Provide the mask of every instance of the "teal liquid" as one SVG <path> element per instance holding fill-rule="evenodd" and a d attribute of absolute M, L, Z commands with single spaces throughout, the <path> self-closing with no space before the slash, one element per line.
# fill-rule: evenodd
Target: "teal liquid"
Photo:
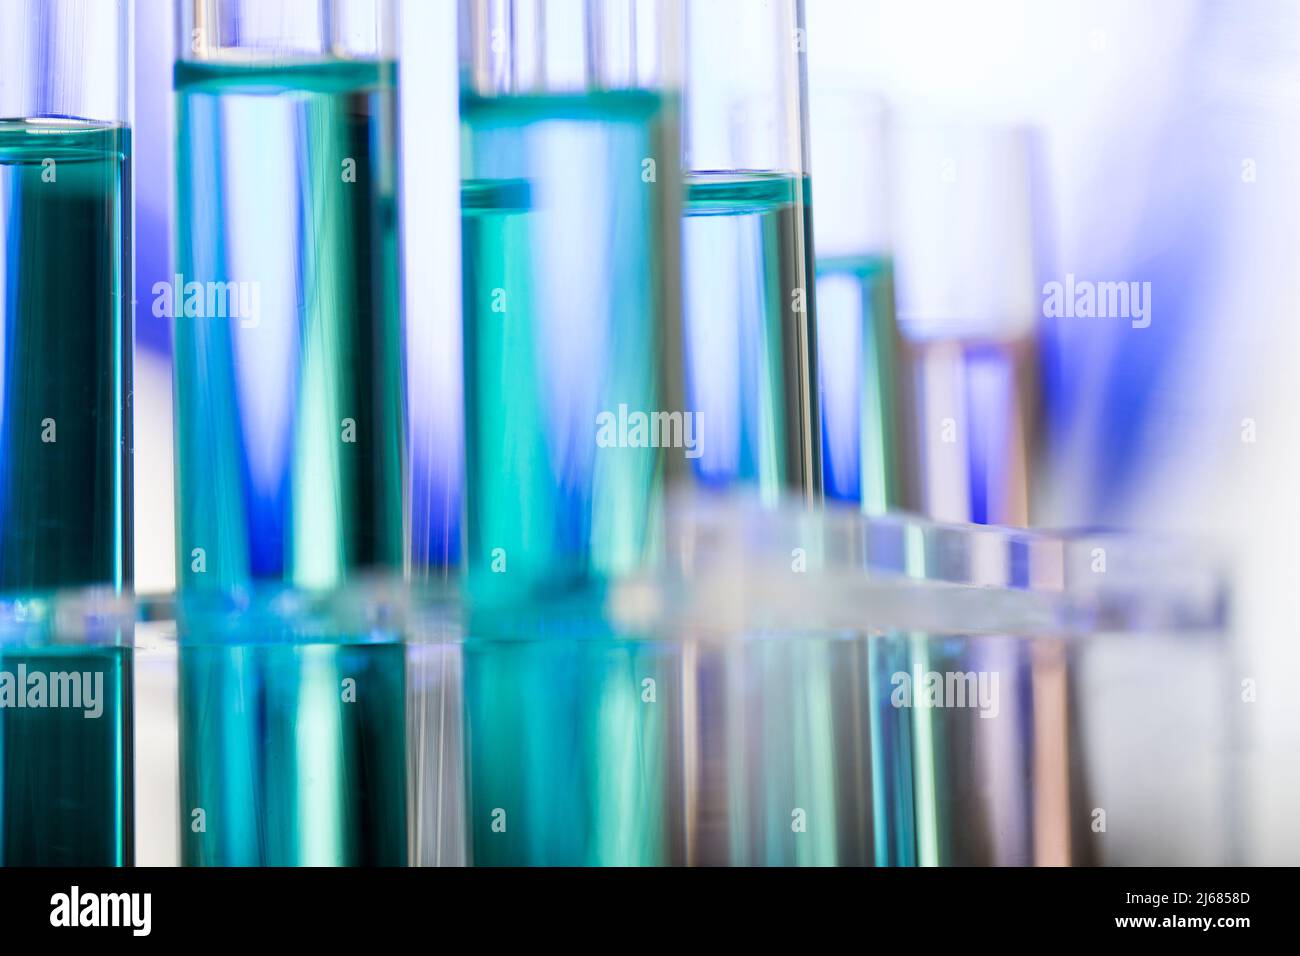
<path fill-rule="evenodd" d="M 525 617 L 515 621 L 475 617 L 465 649 L 467 819 L 472 863 L 478 866 L 654 866 L 680 864 L 686 860 L 680 648 L 617 636 L 599 619 L 599 615 L 555 615 L 542 622 Z"/>
<path fill-rule="evenodd" d="M 660 448 L 598 445 L 598 417 L 603 413 L 659 411 L 663 314 L 675 303 L 665 251 L 676 247 L 668 228 L 675 205 L 676 150 L 669 136 L 671 105 L 652 92 L 627 91 L 580 95 L 485 98 L 462 96 L 462 227 L 465 421 L 466 425 L 465 562 L 471 592 L 479 602 L 509 602 L 634 569 L 652 546 L 655 510 L 662 478 Z"/>
<path fill-rule="evenodd" d="M 228 643 L 183 637 L 179 660 L 181 855 L 183 865 L 250 866 L 406 865 L 407 859 L 404 647 L 397 643 L 349 643 L 277 641 Z"/>
<path fill-rule="evenodd" d="M 88 585 L 131 586 L 131 511 L 130 132 L 123 126 L 64 119 L 0 120 L 0 592 L 23 594 Z M 0 670 L 48 673 L 49 669 L 103 673 L 103 714 L 86 720 L 80 710 L 0 708 L 0 862 L 11 865 L 120 865 L 132 862 L 131 813 L 130 649 L 121 648 L 0 649 Z"/>
<path fill-rule="evenodd" d="M 704 172 L 687 176 L 682 239 L 687 403 L 699 417 L 701 455 L 693 462 L 695 477 L 708 487 L 756 486 L 768 502 L 785 493 L 800 494 L 810 501 L 820 500 L 822 485 L 821 441 L 816 352 L 817 328 L 812 263 L 810 181 L 780 173 Z"/>
<path fill-rule="evenodd" d="M 11 866 L 120 866 L 133 864 L 132 652 L 129 647 L 0 648 L 0 671 L 17 678 L 23 666 L 30 686 L 33 673 L 43 674 L 48 687 L 51 675 L 102 675 L 102 689 L 98 694 L 99 717 L 87 717 L 85 708 L 48 706 L 18 707 L 0 691 L 0 794 L 0 864 Z"/>
<path fill-rule="evenodd" d="M 0 120 L 0 593 L 99 584 L 128 587 L 131 579 L 131 447 L 129 401 L 131 385 L 129 129 L 74 120 Z"/>
<path fill-rule="evenodd" d="M 892 264 L 886 256 L 822 257 L 817 260 L 819 343 L 819 377 L 822 390 L 823 458 L 826 496 L 859 504 L 866 513 L 881 514 L 904 506 L 902 491 L 903 469 L 898 431 L 901 408 L 898 394 L 900 349 L 893 302 Z"/>
<path fill-rule="evenodd" d="M 464 560 L 469 592 L 478 608 L 513 606 L 634 570 L 654 547 L 664 450 L 597 440 L 601 413 L 661 411 L 665 313 L 675 308 L 676 142 L 671 138 L 673 105 L 652 92 L 462 99 L 462 238 L 466 459 Z M 663 708 L 640 704 L 639 653 L 597 624 L 595 633 L 542 633 L 534 620 L 512 623 L 481 612 L 470 621 L 464 660 L 469 852 L 477 864 L 663 863 L 671 853 L 665 796 Z"/>
<path fill-rule="evenodd" d="M 313 589 L 336 586 L 357 569 L 401 567 L 403 529 L 401 491 L 404 447 L 396 248 L 395 65 L 387 62 L 323 61 L 277 66 L 177 63 L 175 72 L 178 112 L 178 272 L 202 294 L 174 318 L 177 422 L 178 572 L 182 589 L 232 590 L 266 582 Z M 217 287 L 239 293 L 239 309 L 217 297 Z"/>

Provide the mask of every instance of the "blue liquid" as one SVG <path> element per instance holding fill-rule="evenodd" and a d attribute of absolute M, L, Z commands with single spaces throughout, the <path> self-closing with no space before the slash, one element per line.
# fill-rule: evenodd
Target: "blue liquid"
<path fill-rule="evenodd" d="M 908 342 L 908 378 L 918 422 L 940 420 L 942 408 L 958 402 L 965 412 L 955 424 L 955 441 L 943 441 L 937 429 L 915 431 L 921 450 L 918 473 L 924 495 L 921 504 L 927 512 L 948 521 L 1023 526 L 1029 522 L 1029 467 L 1033 454 L 1033 385 L 1037 372 L 1034 357 L 1036 347 L 1031 337 L 1005 340 L 947 338 Z"/>

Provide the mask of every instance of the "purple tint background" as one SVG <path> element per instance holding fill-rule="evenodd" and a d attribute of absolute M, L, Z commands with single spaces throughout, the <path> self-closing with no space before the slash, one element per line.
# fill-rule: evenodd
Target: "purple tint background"
<path fill-rule="evenodd" d="M 884 95 L 897 111 L 936 107 L 976 118 L 1033 125 L 1042 141 L 1045 200 L 1036 256 L 1044 279 L 1151 282 L 1154 311 L 1149 329 L 1105 319 L 1040 320 L 1047 454 L 1033 487 L 1036 520 L 1053 525 L 1115 523 L 1218 535 L 1235 546 L 1240 587 L 1235 615 L 1242 641 L 1240 670 L 1224 680 L 1257 679 L 1260 695 L 1241 717 L 1260 741 L 1248 767 L 1248 861 L 1293 861 L 1300 834 L 1292 809 L 1300 784 L 1296 754 L 1300 707 L 1287 679 L 1300 665 L 1297 535 L 1300 531 L 1300 417 L 1295 416 L 1300 283 L 1300 8 L 1286 0 L 1146 0 L 807 0 L 809 73 L 813 91 L 832 78 Z M 433 562 L 454 556 L 461 468 L 454 0 L 404 0 L 402 9 L 404 249 L 416 557 Z M 136 385 L 137 565 L 140 590 L 166 589 L 172 582 L 170 337 L 166 322 L 152 316 L 152 284 L 171 275 L 169 236 L 172 173 L 171 2 L 136 0 Z"/>

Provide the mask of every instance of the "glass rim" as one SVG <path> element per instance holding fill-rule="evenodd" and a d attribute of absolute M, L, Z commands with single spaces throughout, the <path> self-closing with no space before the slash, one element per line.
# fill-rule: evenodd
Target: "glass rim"
<path fill-rule="evenodd" d="M 256 10 L 264 19 L 249 17 L 250 24 L 236 14 L 244 13 L 246 0 L 176 0 L 175 31 L 175 58 L 178 62 L 232 65 L 286 65 L 299 62 L 378 61 L 397 60 L 400 31 L 400 4 L 395 0 L 329 0 L 316 6 L 319 16 L 312 30 L 303 29 L 301 14 L 307 7 L 302 0 L 257 0 Z M 370 28 L 368 37 L 347 35 L 349 10 Z M 234 24 L 235 35 L 227 39 L 223 34 L 223 26 Z M 269 13 L 280 12 L 278 21 Z M 241 33 L 248 26 L 248 37 Z"/>

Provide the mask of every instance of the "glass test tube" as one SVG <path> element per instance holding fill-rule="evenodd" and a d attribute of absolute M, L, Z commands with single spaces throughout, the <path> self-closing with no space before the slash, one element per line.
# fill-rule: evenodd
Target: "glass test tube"
<path fill-rule="evenodd" d="M 387 0 L 187 0 L 178 4 L 175 85 L 178 112 L 176 276 L 156 286 L 174 321 L 177 441 L 178 576 L 185 618 L 180 635 L 181 857 L 188 864 L 405 863 L 403 664 L 400 646 L 331 625 L 322 633 L 296 609 L 310 595 L 402 567 L 404 442 L 397 251 L 396 5 Z"/>
<path fill-rule="evenodd" d="M 658 664 L 655 651 L 610 630 L 599 614 L 601 581 L 637 569 L 654 550 L 666 458 L 680 454 L 682 406 L 671 397 L 681 362 L 672 358 L 678 326 L 679 137 L 677 108 L 681 5 L 671 0 L 461 0 L 462 242 L 466 456 L 464 561 L 472 607 L 464 653 L 469 852 L 475 864 L 651 864 L 672 860 L 666 815 L 665 709 L 644 706 L 641 681 Z M 508 609 L 576 594 L 571 608 L 509 614 Z M 678 419 L 678 431 L 654 439 L 646 426 L 662 412 Z"/>
<path fill-rule="evenodd" d="M 132 579 L 131 460 L 132 254 L 129 84 L 131 53 L 128 3 L 111 0 L 17 0 L 0 5 L 0 592 L 24 630 L 49 591 L 92 586 L 114 592 L 129 590 Z M 95 647 L 78 639 L 0 641 L 0 754 L 0 862 L 12 864 L 119 865 L 131 862 L 130 657 L 129 623 L 125 635 Z M 15 707 L 31 687 L 75 674 L 103 680 L 100 717 L 85 720 L 80 709 Z"/>
<path fill-rule="evenodd" d="M 23 0 L 0 8 L 0 591 L 41 590 L 90 584 L 127 588 L 131 580 L 131 487 L 130 452 L 131 294 L 130 139 L 127 88 L 130 54 L 127 4 Z"/>
<path fill-rule="evenodd" d="M 466 562 L 471 590 L 479 601 L 519 598 L 633 569 L 652 546 L 653 519 L 663 472 L 661 447 L 630 427 L 665 409 L 665 316 L 676 315 L 676 237 L 669 228 L 677 208 L 677 142 L 672 0 L 557 0 L 461 0 L 462 241 L 466 455 Z"/>
<path fill-rule="evenodd" d="M 830 87 L 813 92 L 811 111 L 811 147 L 820 190 L 836 199 L 820 210 L 815 222 L 818 319 L 818 379 L 821 397 L 824 484 L 827 498 L 858 503 L 866 513 L 881 514 L 903 506 L 898 365 L 901 345 L 894 310 L 892 251 L 889 230 L 888 180 L 886 175 L 888 114 L 883 104 L 868 94 Z"/>
<path fill-rule="evenodd" d="M 682 236 L 686 390 L 699 438 L 692 471 L 708 488 L 754 483 L 769 503 L 788 491 L 819 501 L 822 487 L 821 442 L 816 371 L 817 339 L 806 108 L 805 39 L 802 0 L 702 0 L 686 4 L 687 78 L 684 100 L 683 152 L 686 171 Z"/>
<path fill-rule="evenodd" d="M 899 322 L 906 348 L 905 375 L 912 418 L 907 427 L 910 447 L 905 495 L 909 507 L 943 521 L 1025 525 L 1029 517 L 1029 469 L 1032 462 L 1033 414 L 1036 406 L 1035 337 L 1040 309 L 1035 282 L 1032 141 L 1026 130 L 951 123 L 923 118 L 894 124 L 890 139 Z"/>
<path fill-rule="evenodd" d="M 790 494 L 814 506 L 821 502 L 823 483 L 810 169 L 807 132 L 806 43 L 803 0 L 694 0 L 686 5 L 687 75 L 684 98 L 683 333 L 687 403 L 695 415 L 699 440 L 691 476 L 706 489 L 754 488 L 767 506 Z M 852 740 L 855 728 L 833 723 L 853 711 L 837 704 L 856 687 L 856 670 L 825 642 L 807 641 L 778 646 L 755 640 L 728 657 L 702 649 L 687 676 L 698 708 L 700 819 L 731 822 L 711 829 L 708 854 L 738 865 L 861 862 L 858 851 L 832 840 L 792 838 L 789 815 L 796 809 L 833 807 L 844 765 L 825 752 L 830 740 Z M 764 734 L 769 723 L 798 728 L 817 727 L 812 736 Z M 796 542 L 815 557 L 817 541 Z M 762 707 L 734 706 L 743 700 L 763 701 Z M 784 685 L 786 674 L 796 675 L 794 687 Z M 841 803 L 840 814 L 855 812 Z"/>
<path fill-rule="evenodd" d="M 178 578 L 182 589 L 229 591 L 264 584 L 316 589 L 339 585 L 355 569 L 402 567 L 403 429 L 397 260 L 395 15 L 390 0 L 185 0 L 177 20 L 177 275 L 155 287 L 174 320 L 177 418 Z"/>

